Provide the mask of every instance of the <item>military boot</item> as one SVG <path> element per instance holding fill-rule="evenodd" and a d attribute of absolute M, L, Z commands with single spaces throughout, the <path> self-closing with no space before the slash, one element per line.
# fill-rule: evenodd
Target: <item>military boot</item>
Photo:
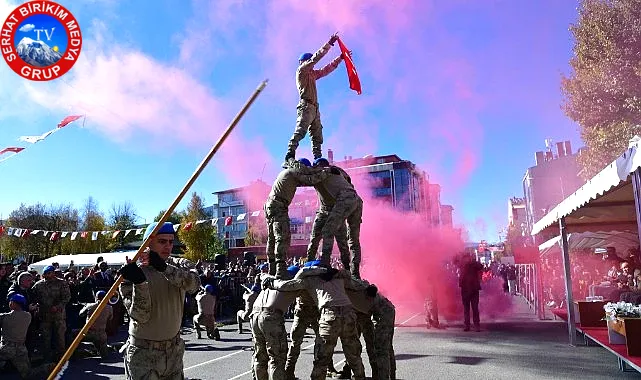
<path fill-rule="evenodd" d="M 220 334 L 218 329 L 216 328 L 215 328 L 212 333 L 213 339 L 217 341 L 220 341 L 221 337 L 220 339 Z"/>
<path fill-rule="evenodd" d="M 348 364 L 345 364 L 343 368 L 339 374 L 338 373 L 338 378 L 341 379 L 351 379 L 351 369 Z"/>
<path fill-rule="evenodd" d="M 198 339 L 202 339 L 202 338 L 201 334 L 202 330 L 198 324 L 195 324 L 196 331 L 197 333 Z"/>
<path fill-rule="evenodd" d="M 288 152 L 285 157 L 284 164 L 283 162 L 282 168 L 285 169 L 289 168 L 291 163 L 291 162 L 295 160 L 295 152 Z"/>

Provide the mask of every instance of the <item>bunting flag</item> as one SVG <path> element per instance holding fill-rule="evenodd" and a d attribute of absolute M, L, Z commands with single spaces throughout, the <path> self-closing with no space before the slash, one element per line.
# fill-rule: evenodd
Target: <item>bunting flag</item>
<path fill-rule="evenodd" d="M 0 150 L 0 162 L 4 161 L 14 156 L 18 153 L 25 149 L 26 148 L 18 147 L 9 147 L 4 149 Z M 1 157 L 4 155 L 8 153 L 14 153 L 5 157 Z"/>
<path fill-rule="evenodd" d="M 350 89 L 355 90 L 359 96 L 362 92 L 360 80 L 354 64 L 352 58 L 351 54 L 340 38 L 337 40 L 344 59 L 350 85 Z"/>
<path fill-rule="evenodd" d="M 34 144 L 45 139 L 47 137 L 58 130 L 59 129 L 53 129 L 41 135 L 37 136 L 23 136 L 19 137 L 18 141 L 22 141 Z"/>
<path fill-rule="evenodd" d="M 57 128 L 62 128 L 83 117 L 85 116 L 83 115 L 72 115 L 64 118 L 57 126 Z"/>

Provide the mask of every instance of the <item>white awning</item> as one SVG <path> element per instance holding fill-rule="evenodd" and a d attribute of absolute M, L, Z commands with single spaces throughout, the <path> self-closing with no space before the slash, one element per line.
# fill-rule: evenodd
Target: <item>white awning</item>
<path fill-rule="evenodd" d="M 110 266 L 120 266 L 126 263 L 126 258 L 132 259 L 138 251 L 128 251 L 124 252 L 115 252 L 91 254 L 61 255 L 54 256 L 29 265 L 30 269 L 35 270 L 42 274 L 43 268 L 54 263 L 58 263 L 61 269 L 67 269 L 71 261 L 73 261 L 76 267 L 84 267 L 93 266 L 96 264 L 98 257 L 102 256 L 105 262 Z"/>
<path fill-rule="evenodd" d="M 638 247 L 639 240 L 636 232 L 615 231 L 609 232 L 596 232 L 574 233 L 568 234 L 568 245 L 570 250 L 575 249 L 586 249 L 614 247 L 617 254 L 622 258 L 626 258 L 628 249 Z M 543 256 L 554 250 L 560 250 L 561 236 L 557 236 L 539 245 L 539 249 L 541 256 Z"/>
<path fill-rule="evenodd" d="M 535 235 L 554 224 L 563 217 L 572 217 L 573 231 L 617 230 L 636 229 L 636 215 L 630 174 L 641 166 L 641 154 L 637 154 L 639 146 L 638 139 L 618 158 L 576 191 L 570 195 L 534 224 L 531 234 Z M 591 207 L 583 207 L 589 204 Z"/>

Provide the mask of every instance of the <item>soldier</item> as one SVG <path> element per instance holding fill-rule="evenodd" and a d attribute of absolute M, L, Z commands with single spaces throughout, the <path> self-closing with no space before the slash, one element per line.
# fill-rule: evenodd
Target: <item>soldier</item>
<path fill-rule="evenodd" d="M 460 270 L 459 282 L 459 286 L 461 289 L 461 295 L 464 308 L 464 331 L 470 331 L 470 307 L 472 310 L 472 317 L 476 332 L 480 332 L 480 321 L 478 305 L 479 305 L 479 292 L 481 288 L 481 280 L 483 269 L 483 267 L 480 263 L 473 259 L 471 255 L 465 253 Z"/>
<path fill-rule="evenodd" d="M 256 380 L 286 379 L 285 367 L 287 358 L 287 334 L 285 328 L 284 314 L 297 295 L 295 292 L 281 292 L 271 289 L 263 289 L 259 294 L 253 307 L 252 320 L 251 324 L 254 344 L 253 369 Z M 299 269 L 295 265 L 287 268 L 287 277 L 292 279 Z"/>
<path fill-rule="evenodd" d="M 35 283 L 32 289 L 34 297 L 38 305 L 38 316 L 40 325 L 41 343 L 42 354 L 48 362 L 52 357 L 52 352 L 56 359 L 60 358 L 66 349 L 65 339 L 66 327 L 66 304 L 70 301 L 71 297 L 69 285 L 66 281 L 60 279 L 55 276 L 55 267 L 51 266 L 46 266 L 43 271 L 43 279 Z M 55 343 L 55 348 L 53 352 L 51 348 L 52 336 Z"/>
<path fill-rule="evenodd" d="M 310 292 L 321 314 L 319 321 L 319 332 L 321 336 L 321 346 L 314 361 L 314 366 L 311 376 L 312 380 L 325 379 L 328 367 L 331 362 L 335 346 L 339 337 L 348 363 L 354 372 L 354 379 L 364 379 L 364 369 L 361 357 L 362 346 L 358 338 L 358 332 L 356 324 L 356 316 L 345 290 L 344 280 L 350 277 L 349 272 L 337 270 L 316 261 L 304 265 L 316 270 L 310 271 L 301 270 L 293 280 L 283 281 L 269 278 L 264 281 L 264 287 L 271 288 L 282 291 L 294 291 L 306 289 Z M 321 268 L 313 268 L 317 265 L 321 265 Z"/>
<path fill-rule="evenodd" d="M 269 263 L 269 273 L 278 277 L 285 275 L 287 266 L 285 261 L 291 241 L 290 222 L 288 209 L 299 186 L 312 186 L 324 180 L 328 175 L 328 171 L 311 168 L 309 160 L 303 158 L 298 162 L 293 161 L 290 167 L 280 172 L 273 185 L 264 207 L 266 218 L 268 234 L 266 246 L 266 252 Z"/>
<path fill-rule="evenodd" d="M 254 303 L 261 289 L 260 285 L 254 284 L 251 289 L 243 294 L 243 299 L 245 303 L 245 308 L 237 312 L 238 333 L 241 334 L 243 333 L 243 329 L 242 322 L 250 322 L 250 317 L 252 312 Z"/>
<path fill-rule="evenodd" d="M 375 285 L 371 285 L 366 291 L 369 297 L 373 298 L 372 317 L 374 332 L 374 343 L 376 359 L 376 365 L 378 373 L 374 379 L 387 380 L 396 380 L 396 368 L 395 355 L 393 347 L 393 341 L 395 317 L 395 308 L 391 301 L 379 293 Z"/>
<path fill-rule="evenodd" d="M 130 318 L 128 342 L 121 349 L 124 354 L 125 373 L 128 380 L 159 379 L 184 379 L 183 364 L 185 345 L 180 335 L 185 293 L 195 293 L 200 288 L 200 281 L 197 271 L 191 269 L 194 265 L 186 259 L 175 259 L 170 257 L 175 237 L 173 224 L 166 221 L 155 236 L 150 236 L 157 223 L 153 223 L 148 226 L 143 237 L 143 241 L 150 237 L 149 249 L 143 253 L 140 267 L 135 261 L 122 266 L 118 273 L 126 280 L 120 285 L 120 293 Z"/>
<path fill-rule="evenodd" d="M 365 281 L 362 281 L 352 278 L 345 281 L 345 290 L 355 310 L 357 318 L 358 336 L 363 336 L 370 365 L 372 369 L 372 379 L 378 379 L 377 362 L 374 344 L 374 328 L 372 320 L 372 315 L 374 300 L 368 294 L 368 290 L 371 285 Z M 349 378 L 351 370 L 347 364 L 342 371 L 340 378 Z"/>
<path fill-rule="evenodd" d="M 193 323 L 198 335 L 198 339 L 201 339 L 201 332 L 202 330 L 200 325 L 204 325 L 207 333 L 207 337 L 211 339 L 220 340 L 220 335 L 216 325 L 215 316 L 216 297 L 214 294 L 215 290 L 212 285 L 206 285 L 203 292 L 202 290 L 196 297 L 196 301 L 198 305 L 198 313 L 193 318 Z"/>
<path fill-rule="evenodd" d="M 0 327 L 1 331 L 0 350 L 0 371 L 4 366 L 6 361 L 10 361 L 18 371 L 21 377 L 25 379 L 32 375 L 27 349 L 25 343 L 28 328 L 32 318 L 30 313 L 26 311 L 27 307 L 27 302 L 24 296 L 14 293 L 9 298 L 9 306 L 10 312 L 0 314 Z"/>
<path fill-rule="evenodd" d="M 338 40 L 338 36 L 335 34 L 330 37 L 328 42 L 324 45 L 315 54 L 307 53 L 302 54 L 299 59 L 299 66 L 296 72 L 296 80 L 298 91 L 300 96 L 300 100 L 297 106 L 297 118 L 295 130 L 289 142 L 284 167 L 286 167 L 287 163 L 295 158 L 295 153 L 300 141 L 304 138 L 308 129 L 312 145 L 312 151 L 315 159 L 322 156 L 321 146 L 323 142 L 322 126 L 320 116 L 316 84 L 316 80 L 321 78 L 333 72 L 338 66 L 343 58 L 342 54 L 320 70 L 314 70 L 314 66 L 326 55 L 330 48 Z"/>
<path fill-rule="evenodd" d="M 335 203 L 330 212 L 321 233 L 323 239 L 322 250 L 323 262 L 329 262 L 334 243 L 334 239 L 342 225 L 347 221 L 348 243 L 350 254 L 350 272 L 355 278 L 360 278 L 361 247 L 360 242 L 360 226 L 362 222 L 363 203 L 362 199 L 358 195 L 347 174 L 344 170 L 335 166 L 331 166 L 327 159 L 322 158 L 315 160 L 316 167 L 330 167 L 330 174 L 320 185 L 316 186 L 317 192 L 324 194 L 328 197 L 333 199 Z"/>
<path fill-rule="evenodd" d="M 321 343 L 319 331 L 319 322 L 320 314 L 311 296 L 307 290 L 299 291 L 294 310 L 294 316 L 291 327 L 290 334 L 291 342 L 287 354 L 287 359 L 285 367 L 286 379 L 291 380 L 295 378 L 295 367 L 300 354 L 301 347 L 307 328 L 311 327 L 315 334 L 314 357 L 315 358 Z"/>
<path fill-rule="evenodd" d="M 113 317 L 113 310 L 111 305 L 107 304 L 88 331 L 83 340 L 91 342 L 98 351 L 101 357 L 104 358 L 108 356 L 109 350 L 107 344 L 107 336 L 106 329 Z M 96 302 L 88 304 L 79 312 L 79 316 L 89 318 L 97 308 L 100 302 L 105 296 L 107 292 L 101 290 L 95 293 L 95 298 Z"/>
<path fill-rule="evenodd" d="M 428 285 L 428 293 L 425 299 L 424 305 L 426 326 L 428 330 L 433 327 L 439 330 L 440 326 L 438 314 L 438 299 L 436 289 L 436 285 L 433 278 L 430 278 Z"/>

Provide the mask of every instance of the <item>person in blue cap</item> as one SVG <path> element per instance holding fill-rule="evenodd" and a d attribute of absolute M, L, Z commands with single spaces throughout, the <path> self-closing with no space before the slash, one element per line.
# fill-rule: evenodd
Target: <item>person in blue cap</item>
<path fill-rule="evenodd" d="M 260 284 L 256 283 L 250 288 L 244 287 L 246 291 L 242 296 L 245 304 L 244 309 L 238 310 L 237 315 L 238 333 L 241 334 L 243 333 L 243 322 L 249 322 L 253 309 L 254 303 L 259 294 L 261 290 Z"/>
<path fill-rule="evenodd" d="M 216 300 L 215 289 L 213 285 L 207 284 L 195 298 L 198 306 L 198 313 L 193 318 L 193 324 L 197 333 L 198 339 L 202 339 L 201 332 L 203 331 L 201 326 L 205 326 L 206 333 L 208 338 L 216 340 L 220 340 L 220 334 L 216 324 L 215 317 Z"/>
<path fill-rule="evenodd" d="M 113 317 L 113 307 L 108 303 L 101 312 L 101 313 L 89 329 L 83 340 L 90 342 L 94 345 L 101 357 L 104 358 L 108 356 L 109 352 L 107 344 L 107 334 L 106 330 L 108 325 Z M 101 290 L 95 293 L 95 302 L 85 305 L 78 314 L 82 317 L 89 318 L 97 308 L 100 302 L 106 295 L 106 291 Z"/>
<path fill-rule="evenodd" d="M 28 329 L 32 319 L 31 315 L 28 311 L 27 300 L 22 294 L 14 293 L 8 297 L 10 313 L 0 313 L 0 331 L 1 335 L 0 344 L 0 371 L 4 366 L 5 362 L 10 361 L 18 371 L 22 378 L 28 378 L 32 373 L 27 349 L 25 343 Z"/>
<path fill-rule="evenodd" d="M 321 146 L 323 142 L 322 126 L 320 116 L 316 84 L 316 80 L 326 76 L 335 70 L 338 66 L 343 58 L 342 54 L 337 57 L 328 64 L 319 70 L 315 70 L 314 66 L 323 58 L 338 39 L 337 34 L 333 34 L 330 38 L 315 54 L 305 53 L 299 57 L 299 65 L 296 71 L 296 83 L 300 98 L 297 108 L 297 117 L 295 130 L 288 144 L 288 149 L 285 158 L 285 166 L 291 160 L 295 159 L 295 154 L 299 143 L 309 131 L 312 147 L 312 152 L 315 158 L 322 157 L 322 151 Z"/>
<path fill-rule="evenodd" d="M 160 379 L 184 378 L 183 361 L 185 345 L 180 335 L 185 297 L 186 293 L 196 293 L 201 285 L 199 276 L 194 264 L 184 259 L 175 259 L 170 257 L 176 235 L 172 223 L 167 222 L 162 225 L 157 233 L 151 235 L 158 223 L 153 223 L 148 226 L 143 237 L 145 241 L 149 238 L 149 248 L 144 252 L 140 263 L 130 262 L 120 268 L 119 273 L 124 279 L 119 289 L 123 303 L 130 317 L 128 341 L 121 349 L 124 353 L 125 375 L 131 380 L 155 378 Z"/>
<path fill-rule="evenodd" d="M 42 279 L 34 284 L 32 288 L 33 299 L 39 306 L 37 316 L 39 321 L 40 331 L 40 348 L 46 361 L 58 360 L 64 353 L 66 349 L 66 305 L 71 299 L 71 294 L 69 285 L 67 282 L 56 277 L 55 272 L 56 268 L 53 266 L 46 266 L 43 271 Z M 52 350 L 52 341 L 55 343 Z"/>

